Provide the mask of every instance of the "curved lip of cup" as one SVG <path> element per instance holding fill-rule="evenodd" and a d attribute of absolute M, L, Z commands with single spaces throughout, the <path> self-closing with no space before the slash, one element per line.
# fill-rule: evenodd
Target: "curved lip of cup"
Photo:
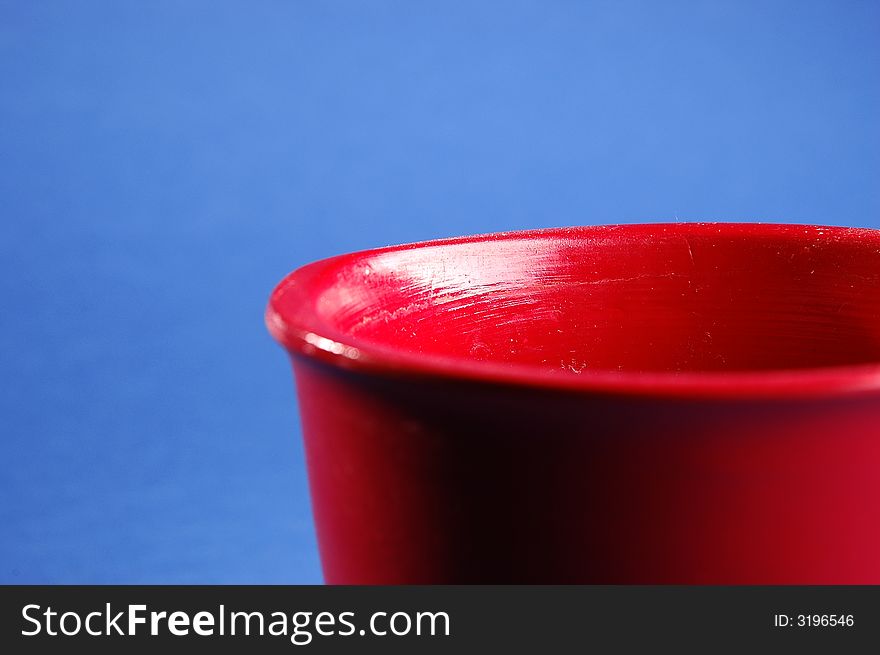
<path fill-rule="evenodd" d="M 398 349 L 340 330 L 318 312 L 316 291 L 326 288 L 326 281 L 344 268 L 367 257 L 410 249 L 538 238 L 581 238 L 621 230 L 640 232 L 647 236 L 709 234 L 745 237 L 779 236 L 813 242 L 819 237 L 840 242 L 875 243 L 880 254 L 880 229 L 777 223 L 682 222 L 678 223 L 642 223 L 552 228 L 493 233 L 434 240 L 359 251 L 327 258 L 302 266 L 286 276 L 272 292 L 264 318 L 270 334 L 293 355 L 298 355 L 340 368 L 372 375 L 483 383 L 548 391 L 632 396 L 719 399 L 753 398 L 793 399 L 842 396 L 880 391 L 880 361 L 837 366 L 751 371 L 635 371 L 593 370 L 577 375 L 562 375 L 530 365 L 471 360 L 465 357 L 411 352 Z"/>

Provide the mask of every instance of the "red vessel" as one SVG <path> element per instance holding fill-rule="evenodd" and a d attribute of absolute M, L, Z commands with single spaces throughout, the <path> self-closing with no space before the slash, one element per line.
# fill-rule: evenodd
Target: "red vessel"
<path fill-rule="evenodd" d="M 487 583 L 880 584 L 880 231 L 800 225 L 686 223 L 566 228 L 468 237 L 359 252 L 312 263 L 292 273 L 273 291 L 267 313 L 268 328 L 293 356 L 313 502 L 325 579 L 329 583 Z"/>

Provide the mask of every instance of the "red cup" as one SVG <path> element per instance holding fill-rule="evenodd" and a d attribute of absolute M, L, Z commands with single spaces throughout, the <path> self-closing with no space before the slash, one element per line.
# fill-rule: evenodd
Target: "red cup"
<path fill-rule="evenodd" d="M 359 252 L 312 263 L 292 273 L 273 291 L 267 313 L 268 328 L 293 356 L 313 503 L 325 579 L 329 583 L 558 583 L 823 584 L 880 583 L 880 231 L 831 227 L 755 224 L 653 224 L 556 229 L 461 238 Z"/>

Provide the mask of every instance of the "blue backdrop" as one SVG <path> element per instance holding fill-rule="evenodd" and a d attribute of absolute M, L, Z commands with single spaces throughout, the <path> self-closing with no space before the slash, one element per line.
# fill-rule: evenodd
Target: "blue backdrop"
<path fill-rule="evenodd" d="M 667 220 L 765 220 L 880 227 L 880 3 L 848 1 L 614 2 L 1 2 L 0 7 L 0 287 L 0 365 L 4 379 L 0 401 L 0 583 L 320 582 L 292 384 L 287 361 L 261 325 L 265 300 L 274 283 L 296 265 L 342 251 L 466 233 L 573 224 Z"/>

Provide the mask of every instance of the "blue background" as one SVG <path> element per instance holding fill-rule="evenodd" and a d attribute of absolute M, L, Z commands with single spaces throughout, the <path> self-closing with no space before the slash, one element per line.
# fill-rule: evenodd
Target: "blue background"
<path fill-rule="evenodd" d="M 763 220 L 880 226 L 880 3 L 876 2 L 445 2 L 3 2 L 0 7 L 0 363 L 4 380 L 0 397 L 0 582 L 45 583 L 320 582 L 292 384 L 286 359 L 263 329 L 262 313 L 269 290 L 287 271 L 308 261 L 352 249 L 468 233 L 571 224 L 665 220 Z"/>

